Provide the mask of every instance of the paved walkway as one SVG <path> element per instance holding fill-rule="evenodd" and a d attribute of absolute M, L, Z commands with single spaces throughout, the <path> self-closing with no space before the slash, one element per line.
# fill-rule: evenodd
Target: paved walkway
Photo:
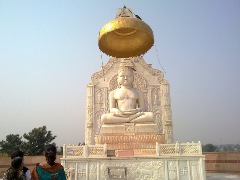
<path fill-rule="evenodd" d="M 206 177 L 207 175 L 207 178 L 205 179 L 210 180 L 240 180 L 240 174 L 236 174 L 224 173 L 207 173 Z"/>

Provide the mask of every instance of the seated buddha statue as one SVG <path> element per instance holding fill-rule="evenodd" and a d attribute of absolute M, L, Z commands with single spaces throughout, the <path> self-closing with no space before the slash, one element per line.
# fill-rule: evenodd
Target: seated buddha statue
<path fill-rule="evenodd" d="M 117 80 L 118 82 L 118 88 L 117 88 L 109 93 L 109 103 L 110 113 L 104 114 L 101 117 L 101 122 L 104 124 L 110 124 L 131 123 L 135 123 L 154 122 L 154 116 L 152 112 L 145 112 L 146 110 L 145 109 L 144 96 L 143 92 L 138 89 L 133 87 L 134 75 L 133 71 L 134 71 L 133 67 L 129 66 L 122 66 L 120 65 L 118 72 Z"/>

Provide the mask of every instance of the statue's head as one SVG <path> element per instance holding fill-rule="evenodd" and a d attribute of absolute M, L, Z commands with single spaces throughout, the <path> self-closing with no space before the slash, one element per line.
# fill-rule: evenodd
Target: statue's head
<path fill-rule="evenodd" d="M 133 74 L 134 69 L 132 67 L 124 66 L 122 67 L 120 67 L 118 71 L 118 85 L 121 86 L 129 87 L 133 86 L 134 76 L 134 72 Z"/>

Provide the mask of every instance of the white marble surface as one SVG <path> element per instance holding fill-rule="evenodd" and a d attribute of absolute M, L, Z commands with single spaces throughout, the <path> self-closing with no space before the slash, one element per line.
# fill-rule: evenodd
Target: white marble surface
<path fill-rule="evenodd" d="M 240 180 L 240 173 L 236 174 L 228 173 L 208 173 L 206 174 L 207 178 L 205 179 L 210 180 Z"/>

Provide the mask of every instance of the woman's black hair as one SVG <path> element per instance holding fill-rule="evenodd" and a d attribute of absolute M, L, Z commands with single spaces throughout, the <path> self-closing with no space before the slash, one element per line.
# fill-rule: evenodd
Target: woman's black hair
<path fill-rule="evenodd" d="M 22 157 L 23 159 L 24 155 L 24 152 L 20 151 L 22 150 L 18 150 L 14 152 L 13 152 L 11 156 L 11 159 L 14 159 L 16 157 Z"/>
<path fill-rule="evenodd" d="M 23 162 L 23 158 L 21 157 L 16 157 L 14 158 L 13 158 L 11 163 L 12 167 L 16 169 L 20 168 Z"/>
<path fill-rule="evenodd" d="M 49 144 L 45 146 L 45 155 L 47 163 L 51 166 L 55 164 L 57 150 L 54 144 Z"/>

